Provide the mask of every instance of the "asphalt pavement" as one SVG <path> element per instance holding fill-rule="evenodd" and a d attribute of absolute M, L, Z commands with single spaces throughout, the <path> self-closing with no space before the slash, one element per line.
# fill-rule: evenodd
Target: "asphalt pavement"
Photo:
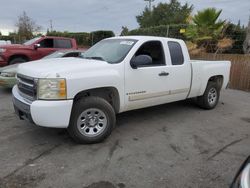
<path fill-rule="evenodd" d="M 119 114 L 117 118 L 117 127 L 109 138 L 103 143 L 92 145 L 77 145 L 70 137 L 65 129 L 53 129 L 38 127 L 21 120 L 15 115 L 11 100 L 11 90 L 0 89 L 0 188 L 7 188 L 32 187 L 45 188 L 140 188 L 219 188 L 228 187 L 240 165 L 250 153 L 250 93 L 234 90 L 227 90 L 222 92 L 220 101 L 216 109 L 207 111 L 196 107 L 191 100 L 178 102 L 139 110 Z"/>

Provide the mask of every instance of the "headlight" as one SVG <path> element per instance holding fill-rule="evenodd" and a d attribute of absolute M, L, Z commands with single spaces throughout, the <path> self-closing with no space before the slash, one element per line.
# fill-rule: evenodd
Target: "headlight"
<path fill-rule="evenodd" d="M 38 82 L 38 99 L 45 100 L 60 100 L 65 99 L 67 98 L 66 87 L 66 80 L 64 79 L 39 79 Z"/>
<path fill-rule="evenodd" d="M 6 52 L 6 49 L 2 48 L 0 48 L 0 53 L 2 53 Z"/>
<path fill-rule="evenodd" d="M 3 77 L 15 77 L 16 73 L 10 72 L 1 72 L 0 75 Z"/>

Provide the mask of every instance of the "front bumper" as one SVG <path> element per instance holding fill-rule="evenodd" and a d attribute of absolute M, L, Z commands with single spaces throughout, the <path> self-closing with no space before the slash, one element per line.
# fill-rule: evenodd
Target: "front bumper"
<path fill-rule="evenodd" d="M 19 117 L 22 120 L 26 119 L 30 121 L 32 123 L 34 123 L 31 115 L 30 108 L 30 104 L 28 102 L 20 100 L 13 95 L 12 99 L 15 111 L 15 112 Z"/>
<path fill-rule="evenodd" d="M 8 88 L 12 88 L 16 83 L 16 78 L 14 77 L 4 77 L 0 76 L 0 86 L 3 87 Z"/>
<path fill-rule="evenodd" d="M 43 127 L 58 128 L 67 128 L 69 124 L 73 102 L 73 100 L 51 101 L 37 100 L 32 102 L 25 99 L 18 93 L 18 89 L 17 86 L 14 86 L 12 91 L 13 99 L 13 104 L 16 112 L 20 119 L 27 119 L 31 122 L 35 124 Z"/>

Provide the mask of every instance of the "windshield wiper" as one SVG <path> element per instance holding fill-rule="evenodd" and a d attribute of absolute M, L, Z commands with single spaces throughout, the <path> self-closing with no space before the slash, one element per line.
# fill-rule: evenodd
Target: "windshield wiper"
<path fill-rule="evenodd" d="M 93 59 L 98 60 L 105 61 L 102 57 L 94 56 L 92 57 L 82 57 L 88 59 Z"/>

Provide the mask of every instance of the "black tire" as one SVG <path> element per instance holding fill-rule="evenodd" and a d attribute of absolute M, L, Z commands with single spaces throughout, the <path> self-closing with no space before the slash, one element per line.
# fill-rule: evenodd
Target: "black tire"
<path fill-rule="evenodd" d="M 98 97 L 87 97 L 77 101 L 74 105 L 72 110 L 70 123 L 68 129 L 68 131 L 70 135 L 77 143 L 84 144 L 90 144 L 102 142 L 104 140 L 110 135 L 115 126 L 116 120 L 116 116 L 115 112 L 113 108 L 105 99 Z M 82 119 L 78 118 L 82 118 L 84 113 L 92 110 L 95 109 L 101 113 L 105 116 L 105 123 L 106 121 L 104 128 L 102 128 L 98 127 L 103 130 L 97 135 L 93 136 L 93 135 L 89 136 L 87 135 L 86 137 L 87 132 L 84 133 L 84 129 L 87 131 L 88 127 L 92 130 L 91 132 L 95 134 L 93 131 L 95 127 L 100 125 L 93 125 L 93 127 L 89 127 L 90 125 L 89 121 L 85 121 L 86 124 L 83 128 L 85 128 L 80 130 L 79 123 Z M 84 120 L 88 119 L 88 120 L 92 119 L 92 114 L 91 112 L 90 119 L 88 114 L 86 114 L 87 119 L 84 115 Z M 96 124 L 101 123 L 97 120 Z M 96 119 L 100 119 L 101 118 L 97 118 L 93 117 Z M 98 117 L 96 116 L 98 115 L 93 115 L 94 116 Z"/>
<path fill-rule="evenodd" d="M 218 103 L 220 95 L 220 89 L 218 85 L 214 82 L 208 82 L 208 84 L 205 91 L 203 95 L 199 97 L 197 97 L 197 102 L 199 107 L 200 106 L 201 108 L 209 110 L 215 108 Z M 215 96 L 216 96 L 216 98 L 212 98 Z M 212 97 L 211 99 L 211 95 L 213 95 Z M 213 91 L 215 92 L 212 92 Z"/>
<path fill-rule="evenodd" d="M 9 63 L 9 65 L 18 64 L 19 63 L 23 63 L 29 61 L 27 59 L 20 57 L 19 57 L 12 59 Z"/>

